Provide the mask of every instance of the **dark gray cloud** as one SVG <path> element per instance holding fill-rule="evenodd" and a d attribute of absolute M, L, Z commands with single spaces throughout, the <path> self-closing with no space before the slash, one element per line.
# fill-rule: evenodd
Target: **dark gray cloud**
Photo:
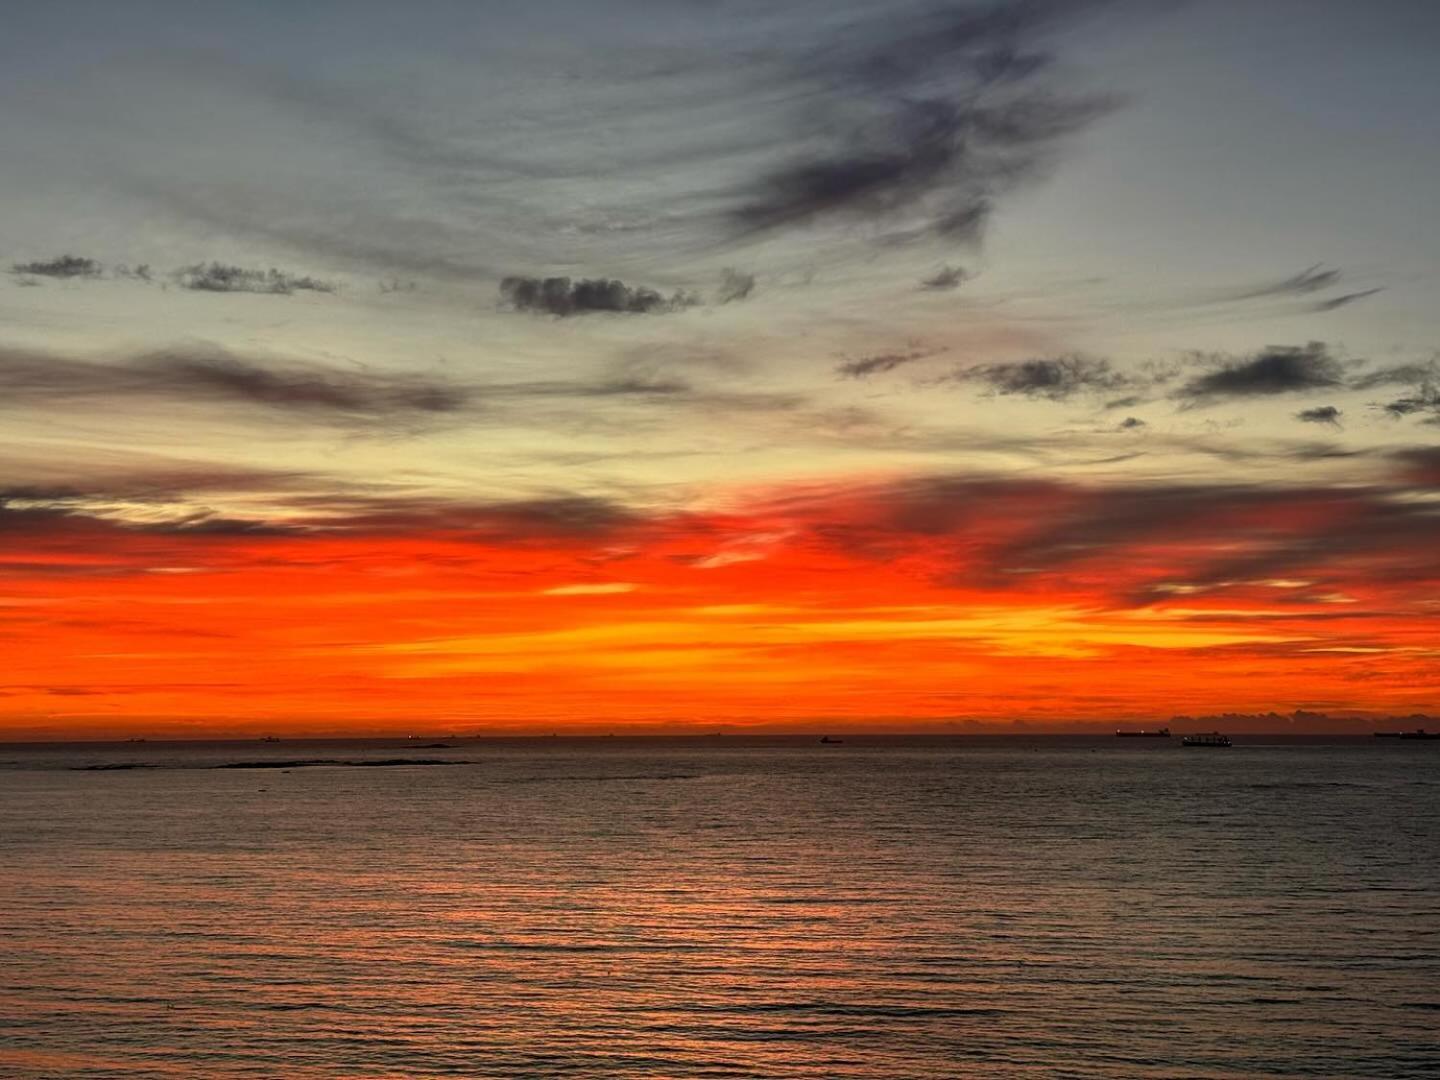
<path fill-rule="evenodd" d="M 125 559 L 125 551 L 111 544 L 117 536 L 223 536 L 227 535 L 276 536 L 293 531 L 282 523 L 229 517 L 206 506 L 207 500 L 260 493 L 282 500 L 313 481 L 306 474 L 189 463 L 139 471 L 95 470 L 93 465 L 53 463 L 45 471 L 60 470 L 66 481 L 14 484 L 0 489 L 0 534 L 15 540 L 23 536 L 29 574 L 67 572 L 111 575 L 143 572 L 149 564 L 171 562 L 167 551 L 142 544 L 140 561 Z M 31 471 L 22 462 L 1 462 L 6 471 L 21 474 Z M 97 549 L 114 557 L 101 564 L 92 558 Z M 80 564 L 68 568 L 63 556 L 82 556 Z"/>
<path fill-rule="evenodd" d="M 1432 359 L 1423 363 L 1406 363 L 1382 368 L 1353 379 L 1350 384 L 1352 389 L 1366 390 L 1389 386 L 1407 386 L 1410 391 L 1387 402 L 1371 403 L 1396 419 L 1419 415 L 1422 423 L 1440 425 L 1440 360 Z"/>
<path fill-rule="evenodd" d="M 64 254 L 49 259 L 37 260 L 13 264 L 12 271 L 18 275 L 47 277 L 64 279 L 81 278 L 95 278 L 101 276 L 103 269 L 102 265 L 94 259 L 68 254 Z"/>
<path fill-rule="evenodd" d="M 1029 2 L 1009 5 L 937 5 L 921 13 L 892 14 L 848 27 L 848 35 L 812 53 L 799 66 L 799 78 L 810 86 L 819 107 L 804 118 L 802 145 L 813 148 L 757 178 L 732 216 L 736 227 L 747 233 L 826 221 L 883 220 L 894 222 L 904 234 L 936 236 L 966 243 L 980 239 L 998 198 L 1045 170 L 1061 141 L 1110 110 L 1112 102 L 1063 91 L 1050 76 L 1053 58 L 1043 40 L 1087 5 L 1074 2 Z"/>
<path fill-rule="evenodd" d="M 1355 303 L 1384 291 L 1384 287 L 1378 287 L 1370 289 L 1354 292 L 1316 302 L 1310 310 L 1319 313 L 1328 312 Z"/>
<path fill-rule="evenodd" d="M 1295 418 L 1301 422 L 1327 424 L 1338 427 L 1343 412 L 1336 406 L 1319 406 L 1302 410 L 1295 414 Z"/>
<path fill-rule="evenodd" d="M 212 262 L 195 264 L 176 270 L 172 276 L 181 287 L 192 290 L 212 292 L 287 295 L 297 291 L 335 292 L 335 284 L 306 275 L 295 274 L 274 268 L 260 269 Z"/>
<path fill-rule="evenodd" d="M 754 275 L 741 272 L 731 268 L 727 268 L 722 271 L 722 279 L 715 296 L 715 303 L 722 304 L 742 301 L 751 297 L 756 285 L 756 279 Z"/>
<path fill-rule="evenodd" d="M 197 500 L 216 493 L 214 488 L 191 489 L 182 482 L 165 489 L 116 481 L 52 491 L 18 488 L 0 493 L 0 535 L 25 536 L 27 549 L 51 556 L 28 567 L 30 573 L 46 572 L 56 555 L 93 553 L 97 544 L 105 544 L 116 558 L 102 567 L 85 566 L 74 572 L 133 573 L 155 562 L 168 563 L 176 553 L 168 548 L 125 543 L 126 538 L 168 537 L 180 542 L 230 538 L 254 539 L 423 534 L 444 534 L 479 543 L 515 545 L 593 540 L 646 524 L 645 513 L 608 498 L 573 492 L 551 492 L 524 499 L 472 501 L 358 490 L 314 478 L 308 491 L 290 482 L 274 487 L 258 472 L 249 491 L 265 494 L 276 509 L 273 517 L 242 517 L 218 511 Z"/>
<path fill-rule="evenodd" d="M 1380 406 L 1386 412 L 1394 417 L 1399 418 L 1420 414 L 1426 417 L 1425 423 L 1440 420 L 1440 386 L 1429 383 L 1424 383 L 1409 394 L 1395 399 Z"/>
<path fill-rule="evenodd" d="M 548 277 L 510 276 L 503 279 L 499 287 L 502 300 L 516 311 L 565 316 L 601 313 L 616 314 L 659 314 L 678 311 L 698 303 L 698 297 L 678 291 L 667 297 L 652 288 L 630 286 L 616 279 L 582 279 L 573 281 L 567 277 Z"/>
<path fill-rule="evenodd" d="M 1352 389 L 1367 390 L 1390 385 L 1418 385 L 1430 380 L 1440 378 L 1440 364 L 1432 361 L 1425 363 L 1408 363 L 1382 368 L 1352 379 L 1349 385 Z"/>
<path fill-rule="evenodd" d="M 4 405 L 30 405 L 81 399 L 112 400 L 118 397 L 145 398 L 160 402 L 185 402 L 247 405 L 288 412 L 301 412 L 340 421 L 385 421 L 453 412 L 465 406 L 468 392 L 452 384 L 419 376 L 383 374 L 362 369 L 343 370 L 298 362 L 247 358 L 206 346 L 149 353 L 108 363 L 19 350 L 0 350 L 0 383 L 5 389 Z"/>
<path fill-rule="evenodd" d="M 945 291 L 957 288 L 970 277 L 963 268 L 946 265 L 928 277 L 923 279 L 920 284 L 922 288 L 934 291 Z"/>
<path fill-rule="evenodd" d="M 931 351 L 918 348 L 912 348 L 903 352 L 891 352 L 844 360 L 836 366 L 836 373 L 847 378 L 864 378 L 891 371 L 932 355 Z"/>
<path fill-rule="evenodd" d="M 1338 269 L 1326 269 L 1323 263 L 1317 263 L 1292 276 L 1234 293 L 1229 298 L 1237 300 L 1306 295 L 1332 287 L 1340 281 L 1343 273 Z"/>
<path fill-rule="evenodd" d="M 1190 379 L 1176 392 L 1176 396 L 1191 407 L 1226 399 L 1266 396 L 1340 387 L 1344 381 L 1344 367 L 1323 342 L 1312 342 L 1304 346 L 1272 346 L 1248 358 L 1206 358 L 1210 363 L 1218 365 L 1214 370 Z"/>
<path fill-rule="evenodd" d="M 1068 400 L 1082 393 L 1112 391 L 1133 384 L 1133 378 L 1115 370 L 1108 360 L 1078 355 L 1051 358 L 1038 358 L 1012 362 L 997 363 L 955 370 L 946 381 L 983 384 L 991 393 L 1004 396 L 1021 396 L 1056 401 Z"/>
<path fill-rule="evenodd" d="M 181 267 L 168 273 L 169 279 L 182 288 L 196 291 L 288 295 L 300 291 L 331 293 L 338 289 L 334 283 L 309 275 L 273 268 L 252 268 L 212 261 Z M 13 264 L 12 273 L 23 278 L 45 277 L 61 279 L 81 279 L 98 280 L 106 275 L 105 265 L 95 259 L 66 254 L 49 259 Z M 149 284 L 156 280 L 156 274 L 150 265 L 120 263 L 110 270 L 110 277 Z"/>
<path fill-rule="evenodd" d="M 1326 313 L 1355 304 L 1384 291 L 1384 285 L 1320 298 L 1316 294 L 1339 286 L 1344 276 L 1340 269 L 1327 267 L 1317 263 L 1295 274 L 1282 278 L 1236 288 L 1210 291 L 1189 302 L 1182 302 L 1181 306 L 1237 304 L 1236 317 L 1253 317 L 1278 310 L 1288 310 L 1295 313 Z M 1253 306 L 1254 301 L 1296 301 L 1300 303 L 1284 303 L 1279 309 L 1274 305 Z"/>
<path fill-rule="evenodd" d="M 835 520 L 823 517 L 817 534 L 857 555 L 893 560 L 918 538 L 943 536 L 957 555 L 953 568 L 939 571 L 955 585 L 1013 589 L 1052 589 L 1058 583 L 1108 596 L 1118 605 L 1146 605 L 1172 598 L 1177 592 L 1250 587 L 1274 578 L 1306 579 L 1319 597 L 1347 581 L 1422 580 L 1440 573 L 1440 548 L 1432 542 L 1440 519 L 1429 501 L 1398 498 L 1435 471 L 1434 460 L 1405 458 L 1405 475 L 1373 486 L 1326 486 L 1156 483 L 1097 487 L 1054 481 L 956 476 L 921 477 L 882 486 L 859 496 L 858 508 Z M 1296 590 L 1287 600 L 1312 603 L 1311 594 Z"/>

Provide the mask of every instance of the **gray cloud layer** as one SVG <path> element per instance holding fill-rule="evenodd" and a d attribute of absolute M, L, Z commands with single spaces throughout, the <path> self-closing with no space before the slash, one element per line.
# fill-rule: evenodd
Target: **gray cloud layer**
<path fill-rule="evenodd" d="M 0 350 L 0 381 L 6 388 L 6 405 L 85 399 L 144 398 L 157 401 L 248 405 L 289 412 L 306 413 L 340 421 L 373 422 L 453 412 L 466 405 L 468 393 L 452 384 L 420 377 L 385 374 L 358 369 L 348 371 L 291 361 L 257 360 L 206 347 L 152 352 L 110 364 L 20 350 Z"/>

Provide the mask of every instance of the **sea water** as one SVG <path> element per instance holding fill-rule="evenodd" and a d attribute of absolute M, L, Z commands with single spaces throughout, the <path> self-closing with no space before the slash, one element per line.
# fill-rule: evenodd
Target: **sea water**
<path fill-rule="evenodd" d="M 1440 744 L 1381 740 L 1238 738 L 1231 750 L 1182 750 L 1177 741 L 1064 738 L 739 738 L 363 742 L 0 746 L 0 1076 L 313 1077 L 1435 1077 L 1440 1070 Z"/>

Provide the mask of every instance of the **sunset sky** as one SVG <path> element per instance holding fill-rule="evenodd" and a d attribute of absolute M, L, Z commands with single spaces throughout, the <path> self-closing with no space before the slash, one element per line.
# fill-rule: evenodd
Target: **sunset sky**
<path fill-rule="evenodd" d="M 1061 730 L 1205 714 L 1278 712 L 1295 731 L 1440 711 L 1440 5 L 1423 0 L 957 3 L 904 0 L 618 0 L 236 3 L 62 0 L 4 6 L 0 87 L 0 738 L 250 734 L 683 730 Z"/>

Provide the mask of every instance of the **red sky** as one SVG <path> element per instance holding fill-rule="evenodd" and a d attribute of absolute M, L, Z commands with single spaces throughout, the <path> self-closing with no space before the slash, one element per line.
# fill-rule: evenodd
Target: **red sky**
<path fill-rule="evenodd" d="M 1365 486 L 1111 485 L 959 475 L 816 482 L 732 493 L 723 510 L 645 510 L 599 500 L 315 506 L 313 500 L 268 520 L 136 520 L 72 502 L 12 499 L 4 512 L 9 548 L 0 570 L 7 669 L 0 724 L 13 736 L 424 731 L 861 727 L 918 730 L 954 723 L 1021 720 L 1043 729 L 1217 711 L 1406 714 L 1436 707 L 1438 584 L 1433 456 L 1393 460 L 1388 482 Z"/>

